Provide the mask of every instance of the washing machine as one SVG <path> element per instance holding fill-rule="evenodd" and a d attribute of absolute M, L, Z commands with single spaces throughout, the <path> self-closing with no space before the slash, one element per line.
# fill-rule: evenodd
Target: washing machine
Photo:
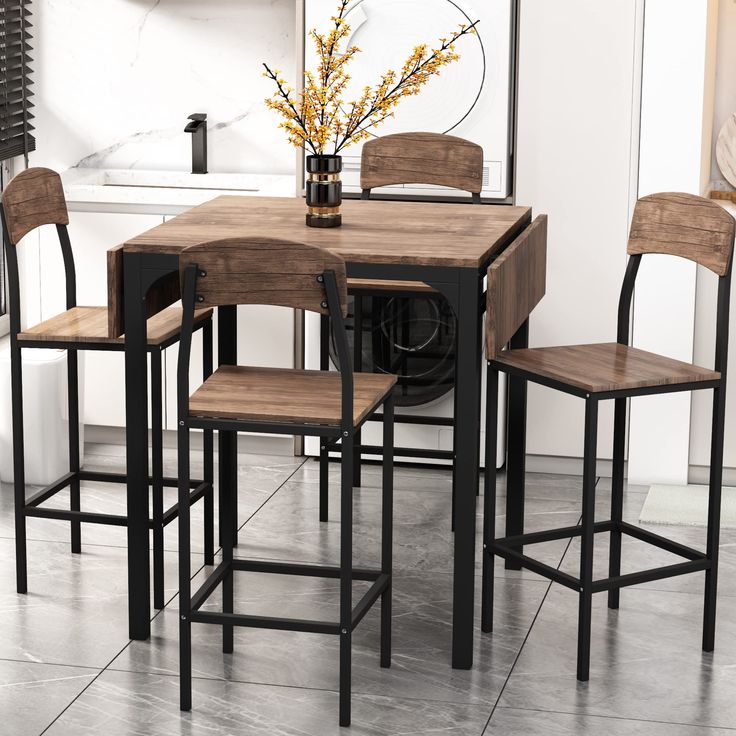
<path fill-rule="evenodd" d="M 464 37 L 456 44 L 460 59 L 441 70 L 416 96 L 402 100 L 393 117 L 374 131 L 377 136 L 410 131 L 429 131 L 459 136 L 481 145 L 484 151 L 482 199 L 503 205 L 512 195 L 512 158 L 515 73 L 516 0 L 352 0 L 346 16 L 352 30 L 349 42 L 362 49 L 350 65 L 351 85 L 346 96 L 376 82 L 388 68 L 399 69 L 414 47 L 421 43 L 433 44 L 460 26 L 478 21 L 477 34 Z M 447 302 L 432 296 L 400 297 L 364 297 L 361 324 L 354 324 L 354 303 L 350 306 L 349 332 L 362 331 L 362 370 L 378 372 L 389 371 L 400 376 L 395 396 L 397 414 L 453 417 L 454 391 L 455 322 Z M 452 427 L 396 423 L 396 447 L 425 448 L 429 450 L 452 450 Z M 302 0 L 304 23 L 303 45 L 305 69 L 315 69 L 316 56 L 309 29 L 328 30 L 336 5 L 336 0 Z M 372 194 L 394 197 L 457 199 L 458 191 L 425 185 L 401 185 L 374 189 Z M 358 193 L 362 143 L 343 149 L 343 187 L 346 194 Z M 319 369 L 320 321 L 318 315 L 305 315 L 305 367 Z M 363 430 L 363 445 L 381 445 L 381 424 L 368 423 Z M 499 419 L 496 465 L 502 466 L 505 453 L 505 421 Z M 307 454 L 318 455 L 318 442 L 309 438 L 304 446 Z M 505 406 L 505 384 L 501 381 L 501 407 Z M 419 458 L 407 458 L 397 454 L 397 460 L 423 461 Z M 485 425 L 484 410 L 480 427 Z"/>

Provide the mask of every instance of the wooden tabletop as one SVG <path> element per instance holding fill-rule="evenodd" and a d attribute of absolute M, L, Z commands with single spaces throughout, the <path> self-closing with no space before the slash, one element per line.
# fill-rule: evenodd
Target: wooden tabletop
<path fill-rule="evenodd" d="M 123 249 L 127 252 L 178 253 L 185 247 L 217 239 L 244 236 L 264 236 L 290 239 L 327 248 L 353 263 L 394 264 L 479 268 L 521 228 L 531 220 L 531 208 L 504 205 L 486 206 L 446 203 L 347 200 L 342 203 L 343 226 L 332 229 L 308 228 L 305 223 L 306 205 L 301 198 L 270 198 L 235 196 L 221 196 L 188 211 L 126 242 Z"/>

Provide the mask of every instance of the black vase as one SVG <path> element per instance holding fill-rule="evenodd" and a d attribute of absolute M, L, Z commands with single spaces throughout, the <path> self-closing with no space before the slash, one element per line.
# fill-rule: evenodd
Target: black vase
<path fill-rule="evenodd" d="M 306 224 L 311 227 L 328 228 L 337 227 L 342 224 L 340 209 L 342 198 L 342 183 L 340 177 L 342 169 L 342 157 L 338 155 L 308 155 L 306 161 L 307 171 L 309 175 L 306 184 L 306 201 L 308 209 L 306 217 Z"/>

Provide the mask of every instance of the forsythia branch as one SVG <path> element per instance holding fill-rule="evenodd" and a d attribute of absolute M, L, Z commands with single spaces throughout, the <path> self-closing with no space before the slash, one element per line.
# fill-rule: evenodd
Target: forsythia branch
<path fill-rule="evenodd" d="M 331 30 L 325 36 L 312 29 L 310 35 L 315 44 L 319 59 L 318 72 L 305 72 L 303 88 L 295 100 L 291 95 L 293 91 L 279 75 L 265 64 L 265 76 L 275 82 L 276 88 L 273 97 L 266 99 L 266 105 L 277 112 L 283 119 L 280 127 L 286 130 L 289 141 L 293 145 L 307 148 L 315 154 L 324 154 L 330 144 L 335 155 L 350 145 L 365 139 L 370 135 L 368 131 L 395 114 L 395 109 L 403 98 L 418 94 L 423 86 L 444 67 L 460 58 L 455 49 L 456 42 L 465 36 L 476 32 L 477 21 L 468 26 L 462 26 L 449 38 L 440 39 L 438 48 L 431 50 L 427 44 L 421 44 L 415 48 L 398 73 L 389 69 L 375 87 L 366 86 L 359 97 L 344 103 L 343 96 L 350 80 L 347 70 L 349 63 L 360 50 L 354 46 L 341 50 L 343 41 L 349 36 L 350 28 L 345 17 L 350 0 L 340 0 Z"/>

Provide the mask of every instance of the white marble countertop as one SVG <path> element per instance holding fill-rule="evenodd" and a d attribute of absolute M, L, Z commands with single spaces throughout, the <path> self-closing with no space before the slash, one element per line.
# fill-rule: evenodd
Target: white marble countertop
<path fill-rule="evenodd" d="M 61 175 L 69 209 L 79 211 L 122 212 L 157 214 L 176 214 L 224 194 L 248 196 L 295 196 L 296 178 L 292 175 L 275 175 L 232 173 L 193 174 L 186 172 L 127 169 L 99 169 L 79 167 L 67 170 Z"/>

